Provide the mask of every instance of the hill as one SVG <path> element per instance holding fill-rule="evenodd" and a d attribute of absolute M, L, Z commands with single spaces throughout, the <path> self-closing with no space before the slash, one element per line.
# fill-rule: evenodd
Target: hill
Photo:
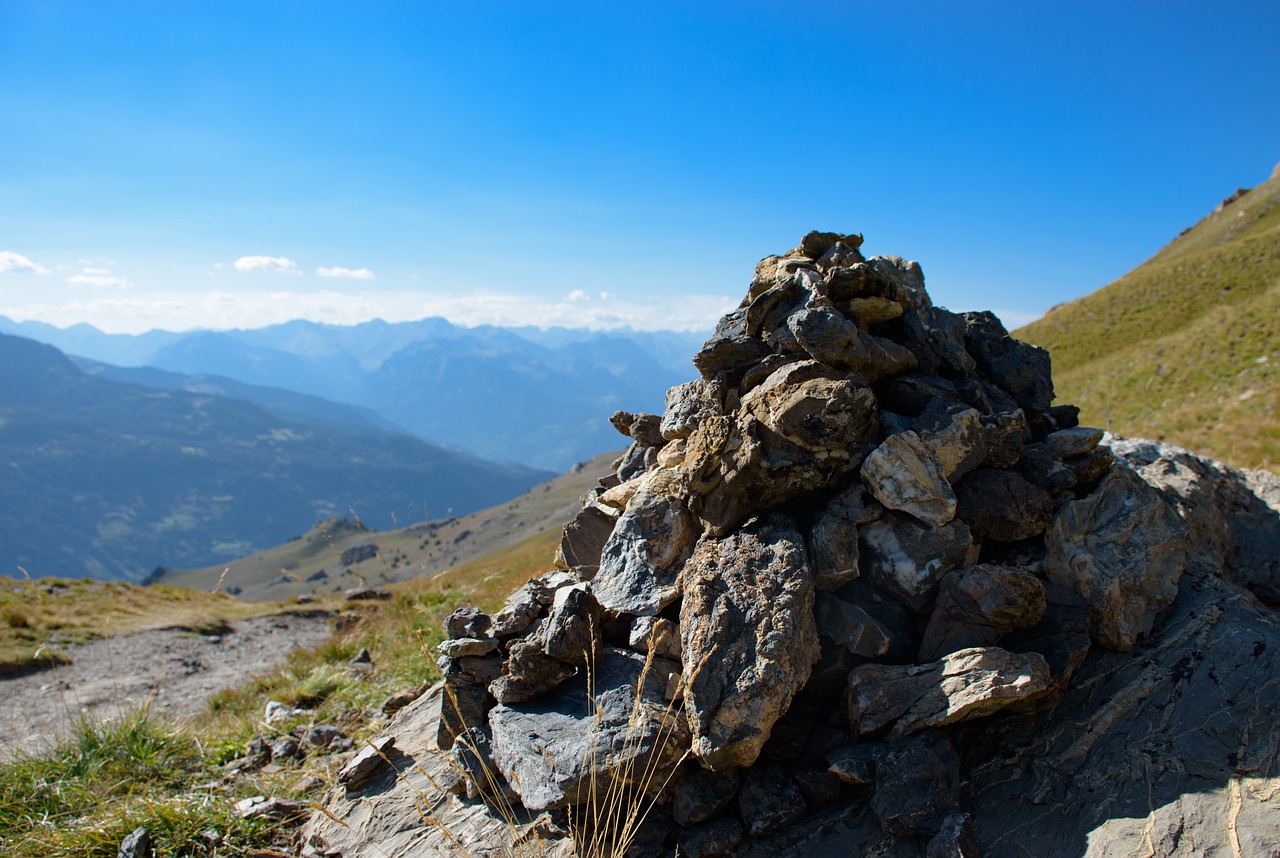
<path fill-rule="evenodd" d="M 1052 354 L 1054 379 L 1059 400 L 1079 404 L 1083 421 L 1121 434 L 1160 439 L 1207 453 L 1237 466 L 1276 470 L 1280 465 L 1280 177 L 1280 172 L 1253 190 L 1239 191 L 1137 268 L 1097 292 L 1050 310 L 1043 318 L 1014 332 L 1018 338 L 1048 348 Z"/>
<path fill-rule="evenodd" d="M 251 403 L 217 396 L 120 383 L 87 375 L 56 349 L 20 338 L 0 335 L 0 447 L 6 479 L 0 483 L 0 506 L 11 512 L 0 520 L 0 571 L 6 574 L 140 580 L 155 566 L 200 565 L 230 560 L 281 542 L 328 517 L 354 510 L 373 526 L 384 527 L 432 512 L 462 514 L 498 503 L 542 480 L 547 474 L 519 466 L 497 464 L 434 446 L 408 436 L 382 432 L 356 433 L 280 418 Z"/>

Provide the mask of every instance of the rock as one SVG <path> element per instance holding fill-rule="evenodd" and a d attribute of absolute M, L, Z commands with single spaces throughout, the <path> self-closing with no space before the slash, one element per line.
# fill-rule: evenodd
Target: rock
<path fill-rule="evenodd" d="M 948 572 L 970 566 L 977 558 L 970 531 L 963 521 L 955 519 L 943 527 L 932 527 L 906 515 L 888 514 L 879 520 L 863 526 L 860 530 L 861 560 L 863 571 L 880 587 L 916 612 L 926 611 L 934 596 L 937 584 Z"/>
<path fill-rule="evenodd" d="M 489 684 L 489 691 L 500 704 L 512 704 L 525 702 L 558 686 L 575 675 L 577 671 L 574 666 L 547 655 L 543 650 L 541 641 L 520 640 L 511 644 L 508 650 L 508 658 L 504 666 L 504 674 Z"/>
<path fill-rule="evenodd" d="M 394 744 L 396 737 L 388 735 L 372 740 L 344 765 L 337 775 L 337 781 L 351 790 L 356 790 L 373 776 L 382 765 L 400 755 Z"/>
<path fill-rule="evenodd" d="M 722 373 L 729 375 L 740 374 L 756 363 L 768 353 L 768 348 L 762 341 L 748 334 L 746 323 L 746 309 L 742 308 L 723 317 L 719 322 L 712 336 L 693 357 L 693 362 L 704 379 L 712 380 Z"/>
<path fill-rule="evenodd" d="M 684 595 L 680 617 L 685 678 L 684 702 L 693 734 L 693 753 L 706 767 L 717 770 L 754 763 L 776 722 L 808 679 L 819 652 L 813 609 L 814 593 L 801 538 L 790 523 L 781 519 L 759 520 L 722 539 L 701 539 L 682 576 Z"/>
<path fill-rule="evenodd" d="M 1150 633 L 1156 622 L 1173 603 L 1187 560 L 1185 529 L 1177 515 L 1158 492 L 1127 467 L 1115 467 L 1090 496 L 1063 504 L 1046 533 L 1045 571 L 1051 581 L 1070 588 L 1087 600 L 1091 609 L 1091 631 L 1096 644 L 1125 652 L 1135 644 L 1139 635 Z"/>
<path fill-rule="evenodd" d="M 866 743 L 857 745 L 844 747 L 833 750 L 827 755 L 828 771 L 836 776 L 844 783 L 859 787 L 870 786 L 875 782 L 876 746 Z"/>
<path fill-rule="evenodd" d="M 154 858 L 154 848 L 150 834 L 146 826 L 138 826 L 121 842 L 118 852 L 118 858 Z"/>
<path fill-rule="evenodd" d="M 849 721 L 859 736 L 872 735 L 890 727 L 889 737 L 899 738 L 930 728 L 935 728 L 990 714 L 1014 702 L 1045 691 L 1050 685 L 1051 677 L 1044 657 L 1037 653 L 1017 654 L 995 647 L 975 647 L 954 652 L 931 664 L 895 666 L 868 664 L 857 667 L 849 675 L 846 703 Z"/>
<path fill-rule="evenodd" d="M 966 325 L 965 339 L 969 351 L 976 359 L 980 368 L 1010 394 L 1019 407 L 1041 413 L 1050 407 L 1054 395 L 1051 377 L 1049 353 L 1042 348 L 1011 338 L 994 313 L 984 312 L 963 313 Z"/>
<path fill-rule="evenodd" d="M 876 770 L 878 774 L 870 804 L 884 830 L 897 836 L 931 836 L 939 832 L 948 818 L 958 810 L 959 763 L 955 750 L 945 736 L 935 731 L 927 731 L 911 738 L 888 745 L 877 756 Z"/>
<path fill-rule="evenodd" d="M 306 814 L 306 806 L 298 802 L 284 798 L 259 795 L 241 800 L 236 803 L 236 812 L 241 818 L 248 819 L 262 817 L 282 821 L 296 820 Z"/>
<path fill-rule="evenodd" d="M 1024 446 L 1018 462 L 1019 473 L 1028 481 L 1054 494 L 1062 492 L 1073 487 L 1077 479 L 1075 472 L 1063 465 L 1061 461 L 1045 443 L 1033 443 Z"/>
<path fill-rule="evenodd" d="M 1043 532 L 1053 517 L 1053 500 L 1047 491 L 1027 481 L 1016 470 L 983 468 L 970 474 L 956 486 L 957 514 L 977 537 L 1012 542 L 1028 539 Z"/>
<path fill-rule="evenodd" d="M 453 638 L 442 642 L 437 647 L 437 652 L 444 656 L 454 659 L 459 659 L 464 657 L 483 656 L 496 651 L 499 643 L 496 638 Z"/>
<path fill-rule="evenodd" d="M 977 410 L 963 403 L 936 399 L 914 422 L 918 436 L 939 464 L 945 479 L 952 485 L 984 462 L 988 455 L 988 433 Z"/>
<path fill-rule="evenodd" d="M 399 691 L 389 696 L 384 702 L 380 708 L 384 715 L 390 717 L 403 708 L 416 700 L 426 692 L 428 685 L 423 684 L 412 688 Z"/>
<path fill-rule="evenodd" d="M 271 700 L 266 705 L 264 715 L 264 720 L 266 724 L 270 725 L 282 723 L 292 718 L 306 714 L 305 710 L 290 707 L 278 701 Z"/>
<path fill-rule="evenodd" d="M 793 779 L 807 805 L 811 806 L 826 804 L 837 801 L 842 793 L 843 782 L 838 776 L 828 771 L 818 771 L 803 769 L 794 774 Z"/>
<path fill-rule="evenodd" d="M 1045 443 L 1059 459 L 1077 458 L 1092 453 L 1102 439 L 1104 432 L 1098 429 L 1077 426 L 1052 432 L 1045 437 Z"/>
<path fill-rule="evenodd" d="M 307 728 L 304 737 L 306 742 L 310 745 L 317 748 L 331 748 L 345 741 L 351 741 L 336 726 L 322 723 Z"/>
<path fill-rule="evenodd" d="M 540 811 L 588 801 L 594 794 L 602 799 L 613 784 L 645 791 L 662 787 L 690 744 L 685 719 L 669 709 L 665 697 L 665 677 L 644 674 L 645 659 L 629 651 L 607 648 L 591 682 L 588 696 L 588 679 L 584 674 L 531 702 L 494 707 L 489 716 L 495 762 L 507 780 L 518 792 L 526 809 Z M 638 702 L 636 697 L 641 677 L 645 678 Z M 609 760 L 608 766 L 594 766 L 599 760 Z"/>
<path fill-rule="evenodd" d="M 672 812 L 676 823 L 684 828 L 713 818 L 723 812 L 733 802 L 741 783 L 740 771 L 735 768 L 716 773 L 695 766 L 683 774 L 675 783 L 672 789 Z"/>
<path fill-rule="evenodd" d="M 859 606 L 843 601 L 828 593 L 819 593 L 816 599 L 815 616 L 819 633 L 827 636 L 853 654 L 869 659 L 883 655 L 890 649 L 893 639 L 892 633 Z"/>
<path fill-rule="evenodd" d="M 983 464 L 995 468 L 1010 468 L 1020 460 L 1025 444 L 1025 436 L 1028 430 L 1026 421 L 1021 410 L 994 413 L 983 417 L 983 424 L 987 437 L 987 456 Z"/>
<path fill-rule="evenodd" d="M 268 744 L 272 762 L 293 759 L 300 759 L 305 755 L 298 742 L 291 735 L 275 736 Z"/>
<path fill-rule="evenodd" d="M 884 255 L 871 258 L 867 263 L 887 285 L 885 296 L 895 300 L 909 310 L 933 307 L 925 288 L 923 271 L 918 263 L 896 256 Z"/>
<path fill-rule="evenodd" d="M 725 818 L 702 823 L 676 835 L 676 843 L 679 850 L 678 854 L 690 858 L 732 858 L 737 852 L 737 847 L 744 835 L 742 824 L 735 818 Z"/>
<path fill-rule="evenodd" d="M 956 512 L 956 497 L 946 479 L 938 461 L 915 432 L 903 432 L 886 438 L 862 464 L 862 476 L 876 500 L 886 507 L 910 514 L 926 524 L 939 528 L 951 521 Z"/>
<path fill-rule="evenodd" d="M 539 597 L 542 586 L 529 581 L 508 597 L 502 609 L 492 617 L 492 622 L 489 632 L 493 637 L 504 639 L 525 633 L 543 613 L 544 606 Z"/>
<path fill-rule="evenodd" d="M 931 838 L 926 847 L 925 858 L 980 858 L 981 852 L 972 825 L 972 816 L 966 812 L 949 815 L 943 822 L 938 832 Z"/>
<path fill-rule="evenodd" d="M 560 553 L 567 567 L 576 570 L 585 578 L 594 577 L 598 568 L 602 551 L 615 525 L 615 519 L 595 506 L 588 506 L 579 512 L 572 522 L 564 528 L 560 545 Z"/>
<path fill-rule="evenodd" d="M 601 652 L 602 636 L 598 605 L 585 583 L 556 590 L 555 600 L 548 615 L 544 634 L 544 651 L 547 656 L 578 667 L 584 667 L 596 662 Z"/>
<path fill-rule="evenodd" d="M 723 415 L 723 386 L 716 381 L 696 380 L 669 389 L 666 394 L 666 408 L 660 426 L 661 436 L 667 440 L 687 438 L 702 421 L 708 418 Z"/>
<path fill-rule="evenodd" d="M 869 495 L 862 483 L 855 483 L 832 500 L 818 517 L 808 533 L 807 543 L 815 585 L 820 590 L 834 589 L 856 578 L 859 573 L 858 525 L 874 521 L 883 514 L 883 510 Z"/>
<path fill-rule="evenodd" d="M 466 797 L 472 800 L 482 799 L 499 806 L 510 806 L 519 799 L 500 773 L 492 756 L 492 743 L 487 730 L 477 727 L 471 727 L 459 734 L 450 753 L 451 766 L 460 775 L 458 787 Z"/>
<path fill-rule="evenodd" d="M 639 489 L 628 508 L 620 517 L 602 552 L 600 568 L 591 584 L 592 593 L 600 605 L 611 611 L 636 615 L 654 615 L 678 596 L 676 579 L 697 538 L 699 529 L 696 519 L 682 503 L 646 485 Z"/>
<path fill-rule="evenodd" d="M 657 656 L 680 661 L 682 653 L 679 628 L 675 622 L 666 618 L 648 617 L 638 617 L 632 622 L 629 638 L 630 648 L 644 655 L 653 650 Z"/>
<path fill-rule="evenodd" d="M 965 347 L 965 321 L 962 316 L 938 307 L 926 306 L 904 313 L 903 326 L 906 337 L 904 342 L 916 355 L 922 369 L 932 373 L 940 371 L 968 377 L 976 368 L 976 363 Z"/>
<path fill-rule="evenodd" d="M 474 607 L 461 607 L 452 612 L 445 622 L 445 632 L 447 637 L 451 639 L 472 638 L 484 638 L 492 625 L 492 621 L 488 614 Z"/>
<path fill-rule="evenodd" d="M 872 383 L 882 378 L 915 369 L 917 359 L 908 349 L 892 341 L 865 333 L 835 309 L 808 306 L 793 315 L 787 320 L 788 330 L 805 353 L 821 363 L 850 372 L 866 383 Z"/>
<path fill-rule="evenodd" d="M 1110 449 L 1103 447 L 1099 447 L 1092 453 L 1081 457 L 1064 460 L 1063 465 L 1073 472 L 1075 479 L 1075 488 L 1080 489 L 1092 489 L 1111 469 L 1114 463 L 1114 455 Z"/>
<path fill-rule="evenodd" d="M 358 587 L 349 589 L 344 592 L 344 598 L 348 601 L 385 601 L 392 599 L 392 593 L 386 590 L 372 587 Z"/>
<path fill-rule="evenodd" d="M 740 817 L 745 821 L 748 833 L 753 837 L 758 837 L 774 832 L 794 821 L 805 812 L 807 805 L 799 790 L 780 765 L 766 764 L 749 768 L 743 777 L 743 783 L 738 795 L 738 808 Z"/>
<path fill-rule="evenodd" d="M 934 611 L 925 632 L 919 654 L 920 661 L 929 662 L 961 649 L 994 645 L 1006 633 L 1014 629 L 1034 626 L 1041 621 L 1046 609 L 1045 587 L 1037 577 L 1020 570 L 981 563 L 969 570 L 954 572 L 943 579 Z"/>

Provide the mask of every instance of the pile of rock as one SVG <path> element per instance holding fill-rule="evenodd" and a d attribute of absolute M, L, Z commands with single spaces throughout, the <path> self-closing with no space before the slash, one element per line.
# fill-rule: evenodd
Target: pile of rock
<path fill-rule="evenodd" d="M 952 313 L 931 304 L 919 265 L 894 257 L 862 257 L 862 236 L 810 232 L 794 251 L 762 260 L 741 307 L 726 316 L 694 360 L 702 378 L 670 389 L 664 415 L 617 413 L 612 421 L 632 442 L 613 476 L 585 499 L 582 511 L 564 531 L 555 571 L 523 586 L 494 617 L 470 608 L 451 615 L 440 658 L 446 684 L 437 743 L 476 776 L 470 792 L 491 795 L 498 782 L 529 811 L 564 809 L 621 786 L 656 797 L 662 808 L 649 816 L 661 839 L 687 856 L 729 854 L 743 838 L 766 837 L 822 803 L 864 796 L 887 832 L 935 838 L 938 848 L 960 849 L 970 836 L 956 791 L 959 761 L 947 734 L 951 725 L 1004 710 L 1029 712 L 1060 696 L 1092 644 L 1123 652 L 1156 626 L 1175 598 L 1187 557 L 1181 520 L 1159 493 L 1099 444 L 1103 432 L 1077 425 L 1077 408 L 1054 405 L 1048 353 L 1011 338 L 992 313 Z"/>

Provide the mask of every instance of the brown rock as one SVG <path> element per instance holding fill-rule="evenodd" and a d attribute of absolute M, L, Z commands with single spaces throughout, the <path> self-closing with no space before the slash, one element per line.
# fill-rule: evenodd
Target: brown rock
<path fill-rule="evenodd" d="M 889 437 L 862 463 L 861 474 L 876 499 L 885 507 L 905 512 L 934 527 L 942 527 L 952 520 L 956 511 L 956 498 L 935 456 L 914 432 L 903 432 Z"/>

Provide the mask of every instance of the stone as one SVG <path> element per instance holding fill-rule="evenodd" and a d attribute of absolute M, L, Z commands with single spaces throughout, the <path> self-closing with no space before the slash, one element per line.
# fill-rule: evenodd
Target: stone
<path fill-rule="evenodd" d="M 863 239 L 860 233 L 843 237 L 828 248 L 817 260 L 817 266 L 820 271 L 827 272 L 834 268 L 840 268 L 859 263 L 865 261 L 858 249 L 862 244 Z"/>
<path fill-rule="evenodd" d="M 441 699 L 441 708 L 437 738 L 437 747 L 444 751 L 451 747 L 456 736 L 468 728 L 483 725 L 486 714 L 491 705 L 489 688 L 479 682 L 471 681 L 458 686 L 446 685 L 446 692 Z"/>
<path fill-rule="evenodd" d="M 275 736 L 268 744 L 272 762 L 293 759 L 301 759 L 304 755 L 302 748 L 296 739 L 289 735 Z"/>
<path fill-rule="evenodd" d="M 931 838 L 926 847 L 925 858 L 980 858 L 981 852 L 972 824 L 972 816 L 967 813 L 956 813 L 945 818 L 937 833 Z"/>
<path fill-rule="evenodd" d="M 491 636 L 501 639 L 511 638 L 526 632 L 543 613 L 544 605 L 538 597 L 541 586 L 533 582 L 529 582 L 507 597 L 502 609 L 493 615 L 489 632 Z"/>
<path fill-rule="evenodd" d="M 470 800 L 486 800 L 498 806 L 509 806 L 519 798 L 502 777 L 493 759 L 491 739 L 487 730 L 477 727 L 470 727 L 458 736 L 449 755 L 451 766 L 460 776 L 456 788 Z"/>
<path fill-rule="evenodd" d="M 155 855 L 151 836 L 146 826 L 138 826 L 121 842 L 118 852 L 118 858 L 151 858 Z"/>
<path fill-rule="evenodd" d="M 970 569 L 951 573 L 942 580 L 938 597 L 920 648 L 919 661 L 933 661 L 949 653 L 971 647 L 989 646 L 998 643 L 1004 634 L 1014 629 L 1034 626 L 1042 620 L 1046 607 L 1045 587 L 1037 577 L 1020 570 L 989 564 L 980 564 Z"/>
<path fill-rule="evenodd" d="M 671 791 L 672 811 L 676 823 L 684 828 L 716 817 L 730 806 L 737 794 L 741 783 L 740 769 L 730 769 L 720 772 L 714 772 L 694 766 L 677 779 Z"/>
<path fill-rule="evenodd" d="M 705 767 L 717 770 L 754 763 L 775 723 L 807 680 L 820 652 L 814 618 L 814 591 L 802 540 L 789 521 L 777 518 L 755 521 L 723 539 L 702 539 L 685 568 L 680 619 L 685 679 L 684 704 L 693 735 L 693 753 Z"/>
<path fill-rule="evenodd" d="M 348 601 L 385 601 L 392 599 L 392 593 L 387 590 L 370 587 L 357 587 L 349 589 L 344 592 L 344 598 Z"/>
<path fill-rule="evenodd" d="M 599 570 L 591 583 L 592 593 L 601 606 L 613 612 L 637 615 L 655 615 L 678 597 L 677 577 L 699 534 L 699 525 L 692 513 L 679 501 L 646 484 L 638 490 L 627 510 L 621 515 L 602 552 Z"/>
<path fill-rule="evenodd" d="M 693 363 L 704 379 L 712 380 L 722 373 L 729 375 L 740 374 L 756 363 L 768 353 L 769 349 L 762 341 L 748 334 L 746 323 L 746 308 L 741 308 L 722 317 L 711 337 L 693 357 Z"/>
<path fill-rule="evenodd" d="M 893 634 L 864 610 L 856 605 L 841 600 L 829 593 L 817 594 L 815 612 L 816 622 L 819 633 L 827 636 L 853 654 L 870 660 L 883 655 L 890 649 L 893 639 Z"/>
<path fill-rule="evenodd" d="M 857 787 L 864 787 L 873 785 L 875 781 L 876 761 L 876 746 L 868 742 L 856 745 L 843 747 L 832 750 L 827 756 L 828 772 L 836 776 L 841 782 Z"/>
<path fill-rule="evenodd" d="M 723 818 L 698 824 L 676 835 L 676 843 L 679 850 L 678 854 L 690 858 L 733 858 L 737 853 L 737 847 L 744 835 L 742 824 L 735 818 Z"/>
<path fill-rule="evenodd" d="M 1049 408 L 1054 397 L 1049 353 L 1041 348 L 1012 338 L 994 314 L 984 311 L 964 313 L 966 327 L 965 338 L 968 349 L 988 377 L 1002 387 L 1021 408 L 1042 413 Z"/>
<path fill-rule="evenodd" d="M 390 717 L 403 708 L 418 699 L 427 689 L 429 685 L 425 684 L 393 693 L 383 703 L 380 708 L 384 715 Z"/>
<path fill-rule="evenodd" d="M 598 660 L 602 645 L 602 635 L 598 604 L 585 583 L 556 590 L 555 600 L 549 612 L 543 634 L 544 644 L 543 651 L 547 656 L 578 667 L 588 666 Z"/>
<path fill-rule="evenodd" d="M 722 416 L 724 392 L 722 385 L 715 381 L 695 380 L 670 388 L 666 394 L 666 407 L 660 426 L 662 437 L 667 440 L 687 438 L 703 420 L 711 417 Z"/>
<path fill-rule="evenodd" d="M 862 237 L 859 233 L 846 236 L 833 232 L 810 231 L 803 238 L 795 250 L 799 255 L 805 258 L 815 260 L 822 258 L 838 243 L 843 243 L 848 247 L 855 250 L 862 245 Z"/>
<path fill-rule="evenodd" d="M 350 741 L 335 725 L 320 723 L 307 728 L 304 738 L 308 745 L 319 748 L 330 748 L 343 742 L 343 740 Z"/>
<path fill-rule="evenodd" d="M 493 622 L 487 613 L 473 607 L 461 607 L 451 613 L 445 622 L 445 631 L 447 638 L 453 639 L 468 638 L 484 638 Z"/>
<path fill-rule="evenodd" d="M 950 571 L 970 567 L 977 558 L 970 531 L 963 521 L 956 519 L 942 527 L 931 527 L 910 516 L 891 513 L 878 520 L 862 526 L 859 532 L 862 570 L 873 582 L 916 612 L 926 612 L 934 597 L 938 581 Z"/>
<path fill-rule="evenodd" d="M 894 300 L 901 304 L 908 310 L 933 307 L 925 288 L 924 277 L 921 267 L 917 262 L 890 255 L 883 255 L 870 258 L 867 263 L 872 269 L 887 285 L 885 296 Z"/>
<path fill-rule="evenodd" d="M 446 657 L 454 659 L 459 659 L 464 657 L 483 656 L 495 652 L 498 648 L 499 641 L 495 638 L 469 638 L 463 637 L 446 640 L 437 646 L 437 652 Z"/>
<path fill-rule="evenodd" d="M 603 797 L 613 787 L 655 791 L 667 781 L 690 744 L 686 720 L 665 701 L 665 677 L 644 674 L 645 658 L 625 650 L 607 648 L 589 683 L 585 674 L 530 702 L 494 707 L 489 716 L 495 764 L 520 796 L 524 807 L 532 811 L 548 810 Z"/>
<path fill-rule="evenodd" d="M 1057 494 L 1073 487 L 1077 480 L 1075 472 L 1067 468 L 1047 444 L 1033 443 L 1024 446 L 1017 465 L 1020 474 L 1029 482 L 1041 487 L 1052 494 Z"/>
<path fill-rule="evenodd" d="M 1127 466 L 1114 467 L 1090 496 L 1061 505 L 1046 533 L 1045 570 L 1049 580 L 1074 590 L 1090 604 L 1092 637 L 1098 645 L 1121 651 L 1131 650 L 1140 635 L 1149 633 L 1177 596 L 1178 583 L 1187 564 L 1186 531 L 1179 517 L 1160 494 Z"/>
<path fill-rule="evenodd" d="M 983 424 L 987 437 L 987 456 L 983 463 L 988 467 L 999 468 L 1007 468 L 1019 463 L 1025 444 L 1025 437 L 1028 431 L 1026 420 L 1021 410 L 992 413 L 983 417 Z"/>
<path fill-rule="evenodd" d="M 797 819 L 806 811 L 807 805 L 803 796 L 781 765 L 769 763 L 756 766 L 746 770 L 738 797 L 739 816 L 746 822 L 747 832 L 753 837 L 760 837 L 779 830 Z"/>
<path fill-rule="evenodd" d="M 915 368 L 917 363 L 915 356 L 910 350 L 892 341 L 866 333 L 834 308 L 807 307 L 790 316 L 787 323 L 790 334 L 804 351 L 815 360 L 833 367 L 851 372 L 864 382 L 871 383 L 885 377 L 899 374 Z"/>
<path fill-rule="evenodd" d="M 508 658 L 504 666 L 504 674 L 489 684 L 489 691 L 499 703 L 508 705 L 528 701 L 558 686 L 575 675 L 577 671 L 574 666 L 547 655 L 543 650 L 541 641 L 520 640 L 511 644 L 508 650 Z"/>
<path fill-rule="evenodd" d="M 878 519 L 883 513 L 883 508 L 870 497 L 862 483 L 855 483 L 830 501 L 810 529 L 806 542 L 808 548 L 815 585 L 820 590 L 834 589 L 856 578 L 859 572 L 858 526 Z"/>
<path fill-rule="evenodd" d="M 965 347 L 965 322 L 963 317 L 942 308 L 929 306 L 916 309 L 903 314 L 903 326 L 905 337 L 904 343 L 916 355 L 922 369 L 932 373 L 941 372 L 964 376 L 972 374 L 976 368 L 976 363 Z"/>
<path fill-rule="evenodd" d="M 988 454 L 988 433 L 977 410 L 963 403 L 936 399 L 913 423 L 914 428 L 923 443 L 940 465 L 944 478 L 952 485 L 983 463 Z"/>
<path fill-rule="evenodd" d="M 838 776 L 828 771 L 816 771 L 808 769 L 803 769 L 793 774 L 793 779 L 807 805 L 813 806 L 827 804 L 838 800 L 842 792 L 843 782 Z"/>
<path fill-rule="evenodd" d="M 675 622 L 666 618 L 643 616 L 636 617 L 632 623 L 628 641 L 631 649 L 642 654 L 646 654 L 652 651 L 658 656 L 679 661 L 682 654 L 679 628 Z"/>
<path fill-rule="evenodd" d="M 286 821 L 295 820 L 305 815 L 306 811 L 306 806 L 298 802 L 280 797 L 259 795 L 241 800 L 236 803 L 236 811 L 241 818 L 248 819 L 261 817 L 278 821 Z"/>
<path fill-rule="evenodd" d="M 1005 542 L 1013 542 L 1031 538 L 1043 532 L 1053 517 L 1054 508 L 1052 496 L 1043 489 L 1024 479 L 1018 471 L 1010 469 L 981 468 L 970 474 L 956 485 L 957 516 L 967 524 L 974 536 Z"/>
<path fill-rule="evenodd" d="M 1089 631 L 1089 607 L 1085 600 L 1069 589 L 1052 583 L 1044 584 L 1045 610 L 1040 620 L 1034 625 L 1009 631 L 999 642 L 1007 650 L 1023 653 L 1036 652 L 1044 656 L 1053 680 L 1045 694 L 1030 699 L 1027 705 L 1015 704 L 1010 709 L 1018 712 L 1025 708 L 1034 708 L 1042 702 L 1055 702 L 1084 662 L 1092 643 Z"/>
<path fill-rule="evenodd" d="M 1051 432 L 1045 439 L 1045 443 L 1059 459 L 1077 458 L 1092 453 L 1102 439 L 1104 432 L 1100 429 L 1076 426 Z"/>
<path fill-rule="evenodd" d="M 654 447 L 662 445 L 663 440 L 660 429 L 661 417 L 653 414 L 628 412 L 619 410 L 615 412 L 610 419 L 611 424 L 623 435 L 632 439 L 642 447 Z"/>
<path fill-rule="evenodd" d="M 567 568 L 577 570 L 585 578 L 594 577 L 598 568 L 603 548 L 615 526 L 615 519 L 595 506 L 588 506 L 580 511 L 563 530 L 560 545 L 560 553 Z M 629 482 L 610 490 L 616 492 L 624 485 L 633 485 Z"/>
<path fill-rule="evenodd" d="M 753 416 L 762 426 L 801 450 L 813 453 L 825 453 L 827 457 L 848 458 L 848 450 L 873 437 L 876 431 L 876 399 L 870 388 L 816 361 L 801 361 L 783 365 L 744 397 L 740 407 L 741 414 Z"/>
<path fill-rule="evenodd" d="M 935 731 L 928 731 L 911 738 L 888 745 L 877 755 L 877 777 L 870 805 L 884 830 L 899 837 L 936 835 L 942 828 L 946 820 L 958 810 L 959 761 L 954 748 L 944 735 Z"/>
<path fill-rule="evenodd" d="M 1114 463 L 1114 454 L 1109 448 L 1099 447 L 1093 452 L 1084 456 L 1064 460 L 1063 465 L 1073 472 L 1075 479 L 1075 489 L 1080 490 L 1092 489 L 1111 470 Z"/>
<path fill-rule="evenodd" d="M 914 432 L 903 432 L 886 438 L 862 464 L 861 474 L 872 494 L 885 507 L 907 513 L 934 527 L 943 527 L 955 517 L 957 499 L 935 456 Z"/>
<path fill-rule="evenodd" d="M 846 704 L 849 721 L 860 737 L 877 734 L 889 727 L 889 738 L 900 738 L 922 730 L 944 726 L 993 713 L 1015 701 L 1043 692 L 1050 686 L 1051 678 L 1045 659 L 1039 653 L 1017 654 L 995 647 L 974 647 L 949 654 L 931 664 L 894 666 L 873 663 L 854 668 L 849 675 Z"/>

